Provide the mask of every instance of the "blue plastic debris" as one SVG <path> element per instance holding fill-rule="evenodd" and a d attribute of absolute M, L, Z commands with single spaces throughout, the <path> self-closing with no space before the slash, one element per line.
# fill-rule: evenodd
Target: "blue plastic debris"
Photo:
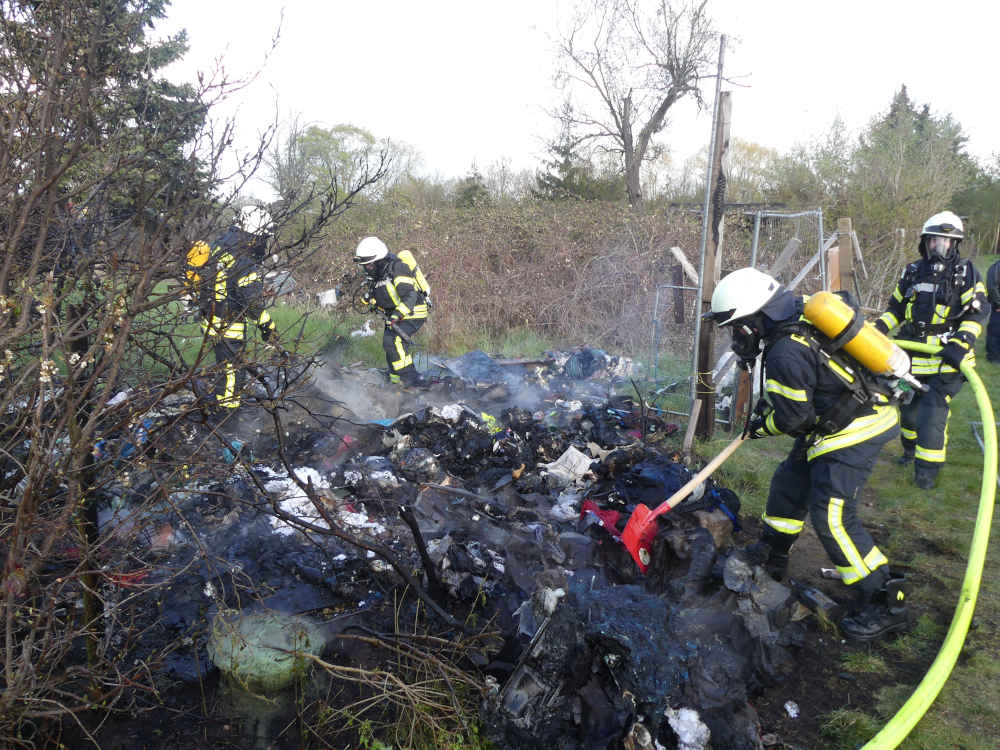
<path fill-rule="evenodd" d="M 252 452 L 248 446 L 242 441 L 234 438 L 229 443 L 222 451 L 222 457 L 226 463 L 233 463 L 241 456 L 252 461 Z"/>

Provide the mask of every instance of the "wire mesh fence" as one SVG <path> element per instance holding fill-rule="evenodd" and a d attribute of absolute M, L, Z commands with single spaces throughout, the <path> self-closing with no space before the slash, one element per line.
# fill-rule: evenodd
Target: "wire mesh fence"
<path fill-rule="evenodd" d="M 725 218 L 716 267 L 722 277 L 735 269 L 752 266 L 769 273 L 786 286 L 807 294 L 827 287 L 826 251 L 834 240 L 824 237 L 822 210 L 783 212 L 759 210 L 728 214 Z M 698 266 L 701 262 L 695 249 L 673 248 L 676 263 L 669 269 L 670 280 L 656 286 L 653 308 L 649 361 L 650 380 L 647 390 L 648 405 L 679 416 L 689 416 L 691 406 L 691 382 L 694 366 L 696 320 L 701 311 L 698 295 Z M 716 330 L 712 361 L 716 363 L 713 376 L 719 395 L 716 404 L 716 422 L 730 424 L 736 370 L 734 358 L 729 356 L 730 340 L 728 331 Z"/>

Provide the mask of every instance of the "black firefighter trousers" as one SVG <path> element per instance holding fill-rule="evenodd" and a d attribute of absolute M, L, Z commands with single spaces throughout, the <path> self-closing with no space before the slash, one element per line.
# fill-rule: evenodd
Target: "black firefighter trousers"
<path fill-rule="evenodd" d="M 1000 362 L 1000 307 L 993 305 L 986 331 L 986 353 L 988 361 L 996 363 Z"/>
<path fill-rule="evenodd" d="M 964 379 L 959 373 L 943 373 L 927 377 L 919 376 L 919 380 L 929 388 L 926 392 L 915 392 L 911 402 L 900 407 L 901 441 L 905 452 L 914 454 L 916 466 L 936 472 L 946 460 L 947 429 L 950 413 L 950 401 L 962 387 Z"/>
<path fill-rule="evenodd" d="M 386 323 L 382 342 L 389 370 L 389 377 L 392 382 L 412 382 L 418 378 L 418 372 L 413 364 L 412 353 L 412 345 L 402 338 L 397 331 L 397 329 L 411 338 L 422 326 L 427 319 L 404 319 L 395 324 L 395 328 Z"/>
<path fill-rule="evenodd" d="M 859 495 L 873 468 L 879 452 L 898 433 L 895 427 L 863 442 L 818 456 L 809 462 L 806 456 L 807 441 L 805 437 L 797 438 L 792 450 L 777 468 L 772 478 L 764 519 L 768 526 L 763 537 L 776 552 L 787 552 L 798 536 L 807 514 L 830 559 L 842 574 L 844 583 L 850 585 L 857 583 L 862 590 L 874 592 L 882 588 L 889 575 L 888 561 L 878 548 L 858 516 Z"/>

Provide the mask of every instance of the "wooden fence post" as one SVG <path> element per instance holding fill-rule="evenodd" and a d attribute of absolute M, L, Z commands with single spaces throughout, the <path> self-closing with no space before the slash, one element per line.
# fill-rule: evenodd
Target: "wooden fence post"
<path fill-rule="evenodd" d="M 731 113 L 731 92 L 721 92 L 718 122 L 715 137 L 715 150 L 712 156 L 714 165 L 712 172 L 716 177 L 716 187 L 711 191 L 707 209 L 711 224 L 708 234 L 702 272 L 702 298 L 700 302 L 700 313 L 709 312 L 717 274 L 717 259 L 720 248 L 720 226 L 723 220 L 725 200 L 725 175 L 723 171 L 724 157 L 729 148 Z M 699 328 L 697 367 L 696 398 L 701 404 L 697 433 L 698 437 L 708 439 L 713 435 L 715 416 L 715 385 L 712 378 L 714 325 L 706 323 Z"/>
<path fill-rule="evenodd" d="M 856 288 L 855 281 L 854 258 L 852 234 L 852 222 L 850 218 L 838 218 L 838 269 L 839 289 L 853 293 Z"/>

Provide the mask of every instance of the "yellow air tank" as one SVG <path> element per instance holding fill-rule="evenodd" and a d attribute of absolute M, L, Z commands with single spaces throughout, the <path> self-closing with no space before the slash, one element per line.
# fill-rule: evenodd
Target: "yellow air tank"
<path fill-rule="evenodd" d="M 910 364 L 908 355 L 897 345 L 862 317 L 836 294 L 826 291 L 822 291 L 810 296 L 805 304 L 803 313 L 807 320 L 831 339 L 836 341 L 839 337 L 846 337 L 847 341 L 842 343 L 840 347 L 866 368 L 877 374 L 904 377 L 909 373 Z"/>

